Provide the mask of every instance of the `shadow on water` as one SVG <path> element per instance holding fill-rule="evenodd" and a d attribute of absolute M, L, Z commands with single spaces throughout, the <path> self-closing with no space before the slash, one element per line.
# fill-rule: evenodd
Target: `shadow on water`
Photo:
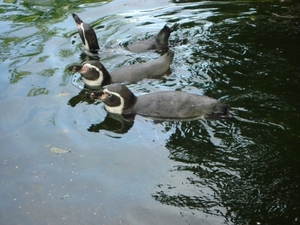
<path fill-rule="evenodd" d="M 0 224 L 198 224 L 253 224 L 272 225 L 300 223 L 300 203 L 299 188 L 300 184 L 299 125 L 299 98 L 300 44 L 299 40 L 300 6 L 296 1 L 273 2 L 269 1 L 158 1 L 135 2 L 115 0 L 98 2 L 90 1 L 49 1 L 45 3 L 8 1 L 1 3 L 0 66 L 2 73 L 0 80 L 1 121 L 0 126 L 1 158 L 0 171 Z M 156 33 L 165 24 L 180 23 L 180 28 L 171 36 L 170 43 L 175 56 L 171 74 L 159 80 L 148 79 L 128 86 L 138 95 L 159 90 L 179 90 L 206 95 L 229 103 L 236 116 L 229 120 L 208 120 L 155 122 L 138 116 L 133 119 L 107 114 L 102 104 L 86 101 L 85 93 L 72 86 L 70 79 L 73 74 L 66 70 L 67 66 L 89 59 L 81 50 L 81 44 L 74 21 L 71 17 L 71 12 L 75 12 L 95 28 L 102 50 L 101 59 L 109 71 L 120 66 L 150 60 L 159 56 L 156 52 L 134 54 L 113 48 L 123 43 L 146 38 Z M 49 150 L 53 147 L 64 150 L 65 154 L 55 154 Z"/>

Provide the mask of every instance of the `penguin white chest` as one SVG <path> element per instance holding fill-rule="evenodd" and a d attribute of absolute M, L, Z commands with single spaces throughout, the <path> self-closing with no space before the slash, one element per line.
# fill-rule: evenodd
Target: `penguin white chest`
<path fill-rule="evenodd" d="M 82 30 L 82 34 L 84 39 L 84 47 L 86 50 L 90 50 L 86 36 L 86 33 L 84 29 L 84 25 L 82 22 L 80 25 L 76 25 L 79 27 L 77 28 Z"/>

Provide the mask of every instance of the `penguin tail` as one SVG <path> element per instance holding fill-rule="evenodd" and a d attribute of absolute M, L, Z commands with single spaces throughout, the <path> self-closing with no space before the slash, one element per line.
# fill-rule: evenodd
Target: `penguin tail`
<path fill-rule="evenodd" d="M 225 119 L 232 118 L 232 116 L 229 111 L 230 107 L 230 105 L 228 104 L 219 102 L 214 108 L 212 113 L 205 115 L 205 118 L 208 119 L 216 120 L 219 119 Z"/>
<path fill-rule="evenodd" d="M 225 115 L 229 113 L 229 111 L 230 105 L 225 103 L 220 103 L 220 109 L 221 113 Z"/>

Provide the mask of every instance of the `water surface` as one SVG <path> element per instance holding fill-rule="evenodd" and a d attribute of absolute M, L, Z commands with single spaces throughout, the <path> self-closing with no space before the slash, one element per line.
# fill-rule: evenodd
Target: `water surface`
<path fill-rule="evenodd" d="M 0 224 L 246 224 L 299 224 L 300 215 L 299 178 L 299 109 L 300 44 L 299 40 L 300 4 L 295 2 L 217 1 L 144 1 L 115 0 L 111 1 L 66 1 L 62 3 L 58 1 L 5 1 L 1 3 L 0 64 L 1 73 L 0 80 L 1 121 L 0 126 L 1 157 L 0 168 Z M 101 104 L 86 101 L 83 94 L 71 84 L 72 73 L 66 69 L 72 64 L 80 63 L 86 59 L 71 13 L 75 13 L 95 28 L 102 49 L 101 60 L 109 70 L 125 65 L 146 61 L 159 57 L 157 52 L 134 54 L 119 48 L 121 44 L 143 39 L 155 34 L 166 24 L 180 23 L 180 28 L 170 36 L 170 50 L 175 52 L 174 62 L 171 67 L 171 74 L 159 80 L 144 80 L 129 86 L 136 95 L 162 90 L 179 90 L 208 95 L 230 104 L 234 118 L 227 120 L 168 121 L 157 122 L 137 116 L 133 123 L 125 123 L 108 115 Z M 54 147 L 68 151 L 60 155 L 50 150 Z"/>

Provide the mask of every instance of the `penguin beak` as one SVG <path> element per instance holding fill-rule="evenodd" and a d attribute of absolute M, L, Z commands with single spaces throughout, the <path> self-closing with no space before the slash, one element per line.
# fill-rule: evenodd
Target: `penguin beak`
<path fill-rule="evenodd" d="M 86 64 L 82 65 L 74 65 L 69 67 L 68 69 L 71 71 L 75 72 L 79 72 L 80 74 L 84 74 L 91 70 L 91 68 Z"/>
<path fill-rule="evenodd" d="M 96 100 L 104 101 L 109 97 L 111 97 L 111 94 L 106 92 L 105 89 L 103 90 L 95 91 L 87 93 L 86 96 L 89 99 L 93 100 L 98 99 Z"/>

